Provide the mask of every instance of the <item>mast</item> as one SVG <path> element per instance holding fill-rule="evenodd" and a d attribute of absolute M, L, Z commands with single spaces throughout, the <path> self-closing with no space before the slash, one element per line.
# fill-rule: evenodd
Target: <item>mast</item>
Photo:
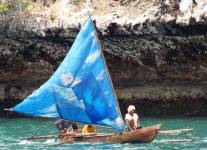
<path fill-rule="evenodd" d="M 88 10 L 88 14 L 89 18 L 92 23 L 95 35 L 96 38 L 101 49 L 101 51 L 100 49 L 101 53 L 104 63 L 106 67 L 106 71 L 108 75 L 112 89 L 114 97 L 115 95 L 115 100 L 117 105 L 120 116 L 123 121 L 124 122 L 120 109 L 116 94 L 114 89 L 113 84 L 111 79 L 110 74 L 108 70 L 107 64 L 106 63 L 105 58 L 103 54 L 102 47 L 100 43 L 100 41 L 97 34 L 95 26 L 91 18 L 91 16 L 89 12 Z M 125 132 L 125 127 L 123 127 L 123 128 Z"/>

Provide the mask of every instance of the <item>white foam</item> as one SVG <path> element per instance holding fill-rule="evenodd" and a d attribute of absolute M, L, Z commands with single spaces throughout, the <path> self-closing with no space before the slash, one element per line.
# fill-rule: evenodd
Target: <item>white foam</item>
<path fill-rule="evenodd" d="M 27 140 L 23 140 L 18 144 L 21 145 L 31 144 L 31 142 Z"/>
<path fill-rule="evenodd" d="M 55 143 L 55 139 L 49 139 L 44 142 L 42 143 L 44 144 L 51 145 L 49 144 L 54 144 Z"/>

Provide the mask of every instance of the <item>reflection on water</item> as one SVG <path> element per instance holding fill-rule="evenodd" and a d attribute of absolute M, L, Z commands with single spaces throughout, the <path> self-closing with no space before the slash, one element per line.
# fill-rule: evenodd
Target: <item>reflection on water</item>
<path fill-rule="evenodd" d="M 33 135 L 53 135 L 58 133 L 54 126 L 54 120 L 38 119 L 32 119 L 24 118 L 12 119 L 0 118 L 0 150 L 6 150 L 10 149 L 13 150 L 17 150 L 22 149 L 27 150 L 58 149 L 63 150 L 68 149 L 66 150 L 72 149 L 107 149 L 120 150 L 118 149 L 131 150 L 135 149 L 144 150 L 156 150 L 165 149 L 169 150 L 180 149 L 207 149 L 207 130 L 206 126 L 207 122 L 207 117 L 201 118 L 145 118 L 141 120 L 141 125 L 144 126 L 156 124 L 162 124 L 162 130 L 166 130 L 186 128 L 194 128 L 194 130 L 190 133 L 183 134 L 170 136 L 158 135 L 156 139 L 152 142 L 148 144 L 121 144 L 99 143 L 78 143 L 58 145 L 59 141 L 58 139 L 40 140 L 20 140 L 24 137 L 29 137 Z M 170 142 L 168 141 L 188 139 L 194 138 L 197 137 L 197 140 L 190 142 Z M 113 130 L 109 129 L 98 129 L 99 132 L 114 132 Z"/>

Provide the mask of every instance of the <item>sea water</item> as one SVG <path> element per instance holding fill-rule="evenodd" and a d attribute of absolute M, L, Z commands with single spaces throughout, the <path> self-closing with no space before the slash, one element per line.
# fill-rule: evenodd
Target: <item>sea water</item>
<path fill-rule="evenodd" d="M 0 150 L 17 150 L 21 149 L 26 150 L 54 150 L 58 149 L 59 150 L 92 149 L 98 149 L 102 150 L 109 149 L 118 150 L 122 149 L 127 150 L 137 150 L 135 149 L 144 150 L 183 150 L 187 150 L 191 149 L 196 150 L 198 149 L 203 150 L 207 150 L 207 117 L 188 117 L 184 118 L 142 118 L 139 123 L 143 126 L 147 126 L 155 124 L 162 124 L 161 130 L 169 130 L 187 128 L 191 128 L 195 129 L 192 132 L 179 135 L 163 136 L 165 135 L 158 134 L 154 141 L 148 144 L 121 144 L 99 143 L 76 143 L 70 144 L 56 145 L 59 143 L 58 139 L 30 140 L 24 140 L 21 138 L 28 137 L 35 135 L 54 135 L 58 133 L 58 130 L 55 128 L 54 123 L 55 120 L 44 119 L 30 118 L 0 118 Z M 173 143 L 167 141 L 169 140 L 190 139 L 195 137 L 199 138 L 192 142 L 177 142 Z M 110 129 L 102 129 L 98 128 L 98 132 L 116 132 Z"/>

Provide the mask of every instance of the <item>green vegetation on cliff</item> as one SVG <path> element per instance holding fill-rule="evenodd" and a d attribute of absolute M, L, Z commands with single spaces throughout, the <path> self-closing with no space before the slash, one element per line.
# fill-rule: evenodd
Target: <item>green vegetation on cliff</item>
<path fill-rule="evenodd" d="M 11 6 L 8 4 L 2 3 L 4 4 L 0 4 L 0 13 L 6 13 L 8 10 L 9 12 L 9 10 Z"/>

